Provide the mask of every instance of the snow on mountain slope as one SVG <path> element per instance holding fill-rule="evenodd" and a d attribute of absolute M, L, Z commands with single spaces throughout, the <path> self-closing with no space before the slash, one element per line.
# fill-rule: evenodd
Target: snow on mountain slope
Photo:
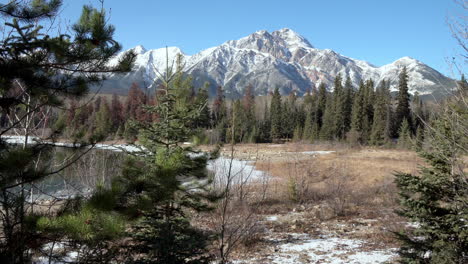
<path fill-rule="evenodd" d="M 253 85 L 256 95 L 264 95 L 278 87 L 283 95 L 295 91 L 299 94 L 303 94 L 320 83 L 325 83 L 329 90 L 333 89 L 333 81 L 336 75 L 340 74 L 345 77 L 349 76 L 356 88 L 361 80 L 372 79 L 377 83 L 385 79 L 390 81 L 392 90 L 396 90 L 398 82 L 398 75 L 404 65 L 408 68 L 410 92 L 418 92 L 422 94 L 429 94 L 446 90 L 455 87 L 454 81 L 419 61 L 408 57 L 404 57 L 390 64 L 378 67 L 367 62 L 347 57 L 327 48 L 323 50 L 314 48 L 307 39 L 290 29 L 286 28 L 271 32 L 261 30 L 240 39 L 227 41 L 219 46 L 210 48 L 190 56 L 185 54 L 178 47 L 171 47 L 152 50 L 147 50 L 140 45 L 132 49 L 137 55 L 134 71 L 123 76 L 110 75 L 104 86 L 104 90 L 117 90 L 126 91 L 134 81 L 141 87 L 151 87 L 158 75 L 164 73 L 167 64 L 174 67 L 179 53 L 184 62 L 184 70 L 193 76 L 194 84 L 199 87 L 207 80 L 211 85 L 210 92 L 213 96 L 217 86 L 222 85 L 228 97 L 238 97 L 242 95 L 247 84 Z"/>

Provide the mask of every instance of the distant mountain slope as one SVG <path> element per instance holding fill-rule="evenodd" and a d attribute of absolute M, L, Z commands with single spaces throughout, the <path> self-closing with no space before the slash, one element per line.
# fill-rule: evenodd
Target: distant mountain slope
<path fill-rule="evenodd" d="M 178 47 L 172 47 L 153 50 L 146 50 L 141 45 L 132 49 L 138 54 L 134 71 L 123 76 L 110 75 L 108 80 L 102 86 L 102 92 L 115 92 L 126 93 L 131 84 L 135 82 L 141 87 L 150 87 L 159 72 L 165 72 L 167 58 L 171 66 L 175 61 L 177 54 L 181 54 L 185 63 L 185 71 L 193 76 L 195 85 L 202 85 L 205 81 L 209 81 L 211 85 L 210 93 L 214 94 L 216 85 L 223 86 L 228 97 L 237 97 L 242 95 L 245 88 L 249 84 L 253 85 L 256 95 L 264 95 L 276 87 L 280 88 L 281 93 L 287 94 L 294 90 L 299 94 L 303 94 L 313 87 L 317 87 L 322 82 L 332 89 L 333 80 L 338 73 L 345 77 L 349 76 L 356 87 L 362 79 L 373 79 L 377 84 L 384 79 L 391 81 L 391 90 L 396 90 L 398 79 L 398 74 L 402 67 L 406 66 L 409 74 L 410 93 L 418 92 L 423 95 L 435 93 L 439 94 L 456 86 L 455 82 L 423 63 L 410 57 L 404 57 L 390 64 L 378 67 L 367 62 L 347 57 L 328 49 L 323 50 L 315 48 L 303 37 L 290 29 L 285 28 L 274 32 L 259 31 L 238 40 L 227 41 L 219 46 L 207 49 L 194 55 L 186 55 Z"/>

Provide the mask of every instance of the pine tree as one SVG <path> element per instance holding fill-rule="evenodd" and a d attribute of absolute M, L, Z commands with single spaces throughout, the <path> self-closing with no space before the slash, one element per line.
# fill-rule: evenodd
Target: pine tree
<path fill-rule="evenodd" d="M 364 106 L 365 106 L 364 98 L 365 96 L 365 87 L 364 82 L 360 81 L 359 89 L 357 93 L 354 98 L 353 106 L 352 111 L 352 115 L 351 126 L 352 130 L 359 134 L 362 133 L 363 127 L 363 122 L 365 114 Z"/>
<path fill-rule="evenodd" d="M 271 124 L 269 116 L 269 112 L 267 103 L 265 103 L 264 112 L 264 116 L 260 123 L 257 135 L 258 135 L 257 142 L 255 143 L 262 143 L 271 142 L 271 138 L 270 134 L 271 130 Z"/>
<path fill-rule="evenodd" d="M 256 124 L 255 105 L 255 100 L 254 89 L 252 85 L 248 85 L 245 92 L 244 96 L 242 99 L 242 105 L 244 117 L 243 124 L 245 128 L 247 134 L 252 134 L 252 132 L 255 128 Z M 251 139 L 256 137 L 256 135 L 250 135 L 252 136 L 246 138 L 250 138 L 248 141 L 252 140 Z"/>
<path fill-rule="evenodd" d="M 51 1 L 16 1 L 0 5 L 0 12 L 6 21 L 5 28 L 9 33 L 2 38 L 0 52 L 0 103 L 2 112 L 9 112 L 22 107 L 28 107 L 28 103 L 9 97 L 15 84 L 20 82 L 24 88 L 24 93 L 29 95 L 34 102 L 42 106 L 24 114 L 22 118 L 29 117 L 46 106 L 64 106 L 64 98 L 78 98 L 87 93 L 89 85 L 96 85 L 103 79 L 102 72 L 122 72 L 130 70 L 135 54 L 128 53 L 114 66 L 108 66 L 108 61 L 120 51 L 121 46 L 113 39 L 114 27 L 108 24 L 104 13 L 86 5 L 78 22 L 71 27 L 68 35 L 53 36 L 42 27 L 50 22 L 47 18 L 55 18 L 62 2 L 57 0 Z M 43 144 L 22 147 L 6 145 L 0 137 L 0 185 L 1 223 L 0 258 L 3 263 L 29 263 L 32 254 L 41 252 L 44 244 L 48 242 L 48 238 L 58 239 L 68 236 L 62 232 L 48 232 L 41 230 L 41 220 L 47 217 L 56 218 L 44 211 L 42 217 L 31 213 L 31 206 L 26 199 L 25 191 L 26 185 L 35 184 L 52 174 L 56 169 L 48 159 L 50 148 Z M 102 219 L 95 226 L 98 230 L 109 221 Z M 14 124 L 3 130 L 0 136 L 14 128 Z M 69 116 L 70 121 L 76 117 Z"/>
<path fill-rule="evenodd" d="M 387 118 L 389 118 L 389 114 L 386 112 L 389 110 L 390 100 L 390 93 L 389 88 L 386 81 L 384 79 L 377 89 L 375 97 L 374 109 L 372 129 L 370 143 L 374 145 L 382 145 L 389 141 L 388 134 L 386 127 L 388 122 Z"/>
<path fill-rule="evenodd" d="M 399 147 L 404 148 L 409 148 L 411 145 L 411 133 L 409 125 L 409 122 L 406 120 L 408 119 L 404 119 L 400 128 L 399 133 L 398 143 Z"/>
<path fill-rule="evenodd" d="M 226 137 L 228 141 L 229 139 L 233 144 L 236 143 L 243 142 L 248 139 L 248 135 L 249 131 L 248 122 L 246 119 L 246 114 L 243 110 L 243 107 L 240 100 L 235 100 L 232 106 L 231 111 L 231 117 L 229 126 Z"/>
<path fill-rule="evenodd" d="M 354 88 L 351 81 L 350 77 L 348 76 L 345 83 L 344 90 L 343 114 L 344 116 L 344 130 L 342 134 L 343 138 L 346 134 L 351 128 L 352 113 L 354 94 Z"/>
<path fill-rule="evenodd" d="M 292 141 L 297 142 L 301 141 L 301 140 L 303 137 L 303 128 L 298 124 L 294 130 L 293 134 Z"/>
<path fill-rule="evenodd" d="M 424 139 L 424 131 L 423 126 L 419 126 L 417 129 L 416 134 L 415 143 L 414 147 L 416 151 L 421 151 L 423 149 Z"/>
<path fill-rule="evenodd" d="M 403 68 L 399 75 L 398 93 L 397 100 L 397 107 L 395 111 L 395 127 L 401 127 L 403 122 L 405 119 L 409 122 L 411 118 L 410 103 L 410 96 L 408 92 L 408 75 L 406 67 Z M 412 124 L 409 123 L 410 129 Z"/>
<path fill-rule="evenodd" d="M 374 108 L 374 82 L 371 80 L 367 80 L 365 83 L 364 88 L 365 86 L 363 102 L 364 106 L 363 113 L 364 114 L 362 122 L 362 126 L 361 139 L 363 143 L 367 143 L 370 138 L 372 128 Z"/>
<path fill-rule="evenodd" d="M 313 115 L 312 111 L 307 111 L 304 128 L 303 130 L 302 139 L 307 142 L 311 142 L 313 139 Z"/>
<path fill-rule="evenodd" d="M 340 74 L 338 74 L 335 79 L 334 83 L 333 100 L 333 127 L 331 132 L 334 138 L 338 139 L 342 139 L 347 131 L 346 118 L 345 107 L 346 109 L 346 93 L 342 85 L 342 78 Z"/>
<path fill-rule="evenodd" d="M 283 126 L 283 115 L 281 97 L 281 96 L 277 87 L 274 91 L 270 107 L 270 114 L 271 130 L 270 134 L 273 142 L 277 142 L 282 136 Z"/>
<path fill-rule="evenodd" d="M 168 69 L 162 79 L 161 91 L 157 99 L 157 103 L 152 106 L 145 106 L 146 111 L 158 115 L 158 120 L 154 122 L 137 122 L 132 124 L 139 132 L 139 139 L 142 145 L 141 152 L 135 154 L 126 162 L 122 175 L 114 180 L 110 189 L 103 189 L 91 199 L 90 204 L 112 212 L 116 212 L 132 220 L 128 235 L 132 240 L 128 254 L 135 263 L 209 263 L 211 258 L 206 249 L 209 239 L 208 234 L 191 225 L 189 212 L 194 211 L 200 212 L 210 209 L 210 205 L 217 197 L 207 189 L 210 182 L 206 168 L 209 156 L 181 144 L 191 138 L 197 132 L 192 129 L 193 121 L 200 116 L 202 107 L 207 103 L 186 100 L 185 94 L 179 91 L 178 83 L 173 83 L 172 70 Z M 109 197 L 109 204 L 102 208 L 102 201 L 105 197 Z M 216 157 L 214 152 L 211 157 Z"/>
<path fill-rule="evenodd" d="M 294 129 L 295 129 L 298 122 L 300 121 L 301 117 L 296 104 L 297 98 L 297 97 L 294 92 L 291 92 L 288 97 L 284 102 L 282 105 L 281 109 L 282 129 L 282 137 L 291 139 L 293 137 Z"/>
<path fill-rule="evenodd" d="M 419 223 L 416 228 L 400 232 L 398 236 L 402 243 L 399 253 L 401 258 L 401 263 L 467 263 L 468 235 L 466 231 L 466 220 L 468 216 L 468 189 L 466 169 L 461 157 L 468 153 L 468 140 L 466 136 L 468 129 L 468 108 L 466 99 L 468 95 L 466 91 L 457 95 L 446 103 L 441 112 L 434 118 L 426 138 L 427 146 L 420 153 L 428 165 L 422 168 L 419 175 L 400 173 L 396 174 L 396 183 L 400 191 L 401 215 L 407 217 L 409 221 L 413 221 Z"/>
<path fill-rule="evenodd" d="M 414 111 L 411 111 L 412 117 L 412 122 L 414 131 L 417 131 L 419 127 L 423 126 L 426 121 L 426 116 L 424 104 L 420 97 L 418 92 L 415 92 L 411 105 L 412 110 Z"/>
<path fill-rule="evenodd" d="M 327 99 L 326 109 L 325 110 L 322 122 L 323 122 L 323 124 L 320 130 L 320 139 L 325 140 L 333 140 L 335 135 L 334 134 L 335 130 L 334 123 L 334 111 L 333 107 L 334 107 L 333 101 L 330 97 L 330 99 Z"/>
<path fill-rule="evenodd" d="M 324 115 L 327 103 L 327 94 L 326 85 L 322 82 L 319 86 L 318 93 L 316 115 L 317 129 L 319 132 L 323 124 L 323 115 Z"/>

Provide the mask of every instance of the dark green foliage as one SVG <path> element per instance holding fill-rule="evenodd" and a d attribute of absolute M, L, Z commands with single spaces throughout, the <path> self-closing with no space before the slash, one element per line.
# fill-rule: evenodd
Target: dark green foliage
<path fill-rule="evenodd" d="M 335 129 L 334 114 L 334 104 L 332 98 L 326 100 L 326 106 L 323 117 L 322 121 L 322 125 L 320 131 L 320 139 L 325 140 L 330 140 L 334 139 L 335 134 L 334 133 Z"/>
<path fill-rule="evenodd" d="M 468 233 L 466 227 L 466 220 L 468 216 L 468 193 L 466 173 L 460 165 L 459 155 L 466 155 L 467 143 L 462 131 L 466 131 L 468 116 L 466 105 L 460 113 L 454 108 L 445 112 L 435 120 L 431 127 L 431 132 L 428 139 L 430 147 L 421 152 L 421 156 L 424 157 L 429 166 L 422 168 L 420 176 L 402 173 L 396 174 L 396 182 L 400 192 L 400 200 L 402 207 L 400 214 L 419 225 L 414 229 L 397 234 L 403 244 L 400 250 L 401 263 L 467 263 Z M 461 119 L 454 122 L 455 117 Z"/>
<path fill-rule="evenodd" d="M 134 236 L 136 242 L 135 246 L 143 256 L 136 257 L 135 263 L 161 263 L 174 264 L 185 263 L 192 264 L 211 263 L 212 257 L 204 251 L 207 246 L 207 235 L 201 231 L 191 226 L 186 217 L 174 217 L 167 219 L 161 219 L 157 217 L 147 217 L 142 219 L 139 223 L 134 226 L 136 232 Z"/>
<path fill-rule="evenodd" d="M 416 135 L 414 147 L 416 151 L 421 151 L 423 149 L 424 141 L 424 130 L 423 126 L 418 126 L 416 133 Z"/>
<path fill-rule="evenodd" d="M 346 121 L 347 118 L 345 109 L 346 109 L 350 106 L 346 105 L 347 102 L 347 93 L 344 89 L 342 85 L 342 78 L 340 74 L 338 74 L 335 79 L 334 83 L 333 100 L 333 127 L 331 133 L 338 139 L 343 139 L 348 129 Z"/>
<path fill-rule="evenodd" d="M 367 143 L 370 138 L 373 123 L 374 107 L 374 84 L 372 80 L 367 80 L 365 83 L 361 81 L 357 94 L 355 95 L 352 110 L 351 128 L 353 133 L 351 134 L 355 135 L 357 141 L 361 143 Z"/>
<path fill-rule="evenodd" d="M 240 100 L 235 100 L 232 107 L 230 127 L 228 129 L 226 138 L 232 143 L 243 142 L 247 138 L 249 131 L 249 125 L 250 121 L 247 118 L 246 113 L 243 108 Z"/>
<path fill-rule="evenodd" d="M 314 139 L 313 134 L 313 114 L 311 110 L 309 110 L 308 112 L 307 110 L 306 116 L 305 123 L 302 135 L 302 139 L 308 142 L 310 142 Z"/>
<path fill-rule="evenodd" d="M 281 96 L 278 88 L 276 88 L 273 94 L 270 107 L 270 114 L 271 130 L 270 134 L 273 142 L 277 142 L 282 136 L 283 126 L 283 116 L 282 107 Z"/>
<path fill-rule="evenodd" d="M 316 106 L 317 104 L 316 115 L 317 130 L 320 131 L 321 128 L 323 124 L 323 115 L 324 115 L 327 103 L 327 94 L 326 85 L 323 83 L 321 83 L 318 89 L 318 96 Z"/>
<path fill-rule="evenodd" d="M 296 104 L 297 98 L 293 91 L 288 97 L 283 103 L 281 109 L 281 115 L 282 133 L 282 137 L 287 138 L 292 138 L 294 133 L 294 129 L 296 128 L 296 124 L 300 119 L 298 108 Z"/>
<path fill-rule="evenodd" d="M 363 82 L 361 80 L 358 91 L 355 96 L 352 109 L 352 113 L 351 126 L 353 133 L 358 134 L 359 136 L 359 142 L 361 139 L 361 135 L 363 128 L 363 122 L 365 114 L 364 100 L 365 94 L 365 86 Z"/>
<path fill-rule="evenodd" d="M 409 122 L 406 120 L 408 119 L 404 119 L 401 126 L 399 131 L 398 146 L 401 148 L 410 148 L 412 144 L 411 137 L 411 133 L 409 125 Z"/>
<path fill-rule="evenodd" d="M 374 108 L 374 83 L 372 80 L 368 80 L 365 82 L 365 86 L 363 102 L 363 108 L 364 106 L 363 112 L 364 116 L 363 117 L 362 124 L 361 139 L 363 143 L 367 143 L 370 138 L 373 120 Z"/>
<path fill-rule="evenodd" d="M 413 111 L 411 112 L 412 116 L 412 120 L 413 126 L 414 131 L 417 131 L 419 127 L 423 127 L 425 122 L 427 122 L 427 116 L 425 106 L 421 99 L 420 98 L 418 93 L 417 91 L 414 95 L 411 105 L 411 107 Z"/>
<path fill-rule="evenodd" d="M 403 68 L 399 75 L 398 93 L 397 100 L 397 106 L 395 112 L 395 127 L 401 127 L 403 122 L 405 119 L 409 122 L 411 121 L 410 98 L 408 91 L 408 75 L 406 67 Z M 410 129 L 411 127 L 411 123 L 409 123 Z"/>
<path fill-rule="evenodd" d="M 264 112 L 264 116 L 262 120 L 258 121 L 260 122 L 257 134 L 257 138 L 256 142 L 261 143 L 271 142 L 271 134 L 270 136 L 271 128 L 271 122 L 270 122 L 268 106 L 269 105 L 265 104 Z"/>
<path fill-rule="evenodd" d="M 68 35 L 51 35 L 42 27 L 50 22 L 44 18 L 55 18 L 62 1 L 36 1 L 10 1 L 6 4 L 0 4 L 0 12 L 5 20 L 5 31 L 10 32 L 1 39 L 0 56 L 0 116 L 13 113 L 20 115 L 20 121 L 6 127 L 1 132 L 1 136 L 21 126 L 21 120 L 32 118 L 47 107 L 54 106 L 63 106 L 64 97 L 82 97 L 88 90 L 89 85 L 97 84 L 103 79 L 102 72 L 127 72 L 131 67 L 135 54 L 127 52 L 115 66 L 109 66 L 107 62 L 119 52 L 121 47 L 113 38 L 114 28 L 108 24 L 104 13 L 86 5 L 78 22 L 71 27 Z M 44 179 L 60 168 L 54 168 L 50 162 L 50 148 L 44 144 L 16 146 L 6 145 L 0 138 L 0 197 L 2 238 L 0 242 L 0 259 L 2 263 L 27 263 L 35 249 L 40 249 L 50 238 L 57 239 L 67 236 L 66 231 L 49 232 L 39 235 L 40 217 L 31 213 L 31 206 L 26 199 L 26 189 L 28 185 Z M 82 118 L 86 110 L 76 111 L 75 107 L 69 116 L 62 115 L 55 124 L 55 129 L 63 129 L 73 122 Z M 87 130 L 80 126 L 73 137 L 82 138 Z M 44 213 L 50 221 L 54 221 L 54 216 Z M 26 136 L 31 136 L 32 131 L 26 130 Z M 28 100 L 21 100 L 27 95 Z M 20 109 L 27 109 L 27 111 L 17 111 Z"/>
<path fill-rule="evenodd" d="M 391 102 L 389 86 L 385 80 L 383 80 L 377 89 L 375 96 L 374 108 L 372 129 L 370 143 L 374 145 L 384 145 L 390 140 L 389 135 L 389 129 L 388 125 L 390 121 L 391 113 L 388 112 L 391 111 L 390 104 Z"/>
<path fill-rule="evenodd" d="M 344 88 L 343 110 L 344 121 L 343 125 L 344 131 L 343 129 L 342 139 L 346 134 L 351 128 L 352 110 L 353 106 L 354 92 L 354 88 L 352 84 L 351 79 L 347 76 Z"/>

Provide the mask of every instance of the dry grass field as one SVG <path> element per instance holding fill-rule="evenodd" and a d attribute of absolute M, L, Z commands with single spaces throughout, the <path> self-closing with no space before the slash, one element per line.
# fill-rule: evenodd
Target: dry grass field
<path fill-rule="evenodd" d="M 229 157 L 233 152 L 236 159 L 251 160 L 256 169 L 266 172 L 269 178 L 265 199 L 258 203 L 251 205 L 259 216 L 259 225 L 264 228 L 264 233 L 259 236 L 255 243 L 251 241 L 237 250 L 235 259 L 251 259 L 247 263 L 264 263 L 253 260 L 271 260 L 277 256 L 277 247 L 271 245 L 273 240 L 287 248 L 291 236 L 308 237 L 298 241 L 299 245 L 314 243 L 317 238 L 323 243 L 325 237 L 338 238 L 353 241 L 361 241 L 360 249 L 364 254 L 382 251 L 386 257 L 395 257 L 394 249 L 399 247 L 393 233 L 407 227 L 408 223 L 394 212 L 398 207 L 398 192 L 394 182 L 394 173 L 401 172 L 418 174 L 419 167 L 425 163 L 414 151 L 365 147 L 354 148 L 338 144 L 304 144 L 288 143 L 286 144 L 241 144 L 233 146 L 225 145 L 221 151 L 222 156 Z M 250 188 L 264 190 L 264 183 L 252 182 Z M 286 249 L 284 256 L 294 258 L 298 257 Z M 315 252 L 309 252 L 309 256 L 316 256 Z M 343 263 L 348 263 L 343 255 Z M 350 258 L 354 254 L 350 250 Z M 210 149 L 205 146 L 203 150 Z"/>

